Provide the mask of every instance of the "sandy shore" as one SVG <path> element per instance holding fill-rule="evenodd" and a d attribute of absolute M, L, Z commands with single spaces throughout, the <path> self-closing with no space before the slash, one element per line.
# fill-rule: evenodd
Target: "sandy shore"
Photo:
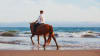
<path fill-rule="evenodd" d="M 14 50 L 1 50 L 0 52 L 0 56 L 100 56 L 100 50 L 72 50 L 60 51 L 61 50 L 55 51 L 42 51 L 34 50 L 36 51 L 28 50 L 24 50 L 20 51 Z"/>

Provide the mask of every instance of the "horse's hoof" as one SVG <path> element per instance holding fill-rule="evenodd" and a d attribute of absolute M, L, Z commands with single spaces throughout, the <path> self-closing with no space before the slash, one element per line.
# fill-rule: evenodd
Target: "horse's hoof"
<path fill-rule="evenodd" d="M 38 46 L 40 49 L 40 44 Z"/>
<path fill-rule="evenodd" d="M 58 46 L 56 50 L 59 50 L 59 48 Z"/>
<path fill-rule="evenodd" d="M 60 46 L 57 46 L 57 50 L 59 50 Z"/>
<path fill-rule="evenodd" d="M 59 50 L 59 46 L 58 45 L 56 50 Z"/>
<path fill-rule="evenodd" d="M 59 50 L 59 48 L 55 49 L 58 50 Z"/>

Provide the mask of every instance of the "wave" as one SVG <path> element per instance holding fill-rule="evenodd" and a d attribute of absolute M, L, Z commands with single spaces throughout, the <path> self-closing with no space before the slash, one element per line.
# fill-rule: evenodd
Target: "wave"
<path fill-rule="evenodd" d="M 55 36 L 57 37 L 61 37 L 74 38 L 99 38 L 100 36 L 100 32 L 98 32 L 87 30 L 89 31 L 76 32 L 55 32 Z M 23 31 L 25 32 L 20 32 L 19 36 L 28 37 L 32 36 L 31 35 L 31 32 L 29 31 Z"/>
<path fill-rule="evenodd" d="M 77 37 L 81 38 L 84 37 L 88 38 L 86 37 L 95 38 L 100 37 L 100 32 L 89 31 L 88 29 L 88 31 L 76 32 L 71 32 L 73 33 L 67 32 L 56 32 L 55 34 L 59 37 L 68 37 L 79 38 Z"/>
<path fill-rule="evenodd" d="M 70 37 L 74 38 L 81 37 L 79 38 L 86 37 L 91 37 L 95 38 L 96 37 L 100 37 L 100 27 L 54 27 L 55 36 L 58 37 Z M 29 27 L 0 27 L 0 33 L 3 32 L 10 32 L 8 31 L 13 32 L 19 32 L 15 34 L 17 35 L 16 36 L 30 37 L 31 33 Z"/>

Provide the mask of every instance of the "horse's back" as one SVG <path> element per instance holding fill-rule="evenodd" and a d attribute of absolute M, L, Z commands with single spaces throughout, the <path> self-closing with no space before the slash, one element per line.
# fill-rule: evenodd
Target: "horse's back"
<path fill-rule="evenodd" d="M 41 25 L 37 27 L 37 32 L 45 33 L 49 33 L 51 28 L 50 26 L 52 25 L 46 24 L 41 24 Z"/>
<path fill-rule="evenodd" d="M 50 32 L 50 29 L 53 29 L 51 25 L 47 24 L 41 24 L 38 26 L 37 27 L 35 34 L 41 34 L 39 35 L 43 34 L 46 34 Z M 34 32 L 34 23 L 32 23 L 30 24 L 31 32 Z"/>
<path fill-rule="evenodd" d="M 50 25 L 48 24 L 41 24 L 37 27 L 41 28 L 44 27 L 50 27 Z"/>

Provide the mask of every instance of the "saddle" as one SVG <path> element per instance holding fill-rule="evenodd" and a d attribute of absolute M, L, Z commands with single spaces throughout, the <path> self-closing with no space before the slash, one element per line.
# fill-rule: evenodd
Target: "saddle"
<path fill-rule="evenodd" d="M 34 26 L 34 32 L 36 32 L 37 28 L 38 27 L 44 23 L 41 24 L 37 23 L 36 23 L 32 26 Z"/>

